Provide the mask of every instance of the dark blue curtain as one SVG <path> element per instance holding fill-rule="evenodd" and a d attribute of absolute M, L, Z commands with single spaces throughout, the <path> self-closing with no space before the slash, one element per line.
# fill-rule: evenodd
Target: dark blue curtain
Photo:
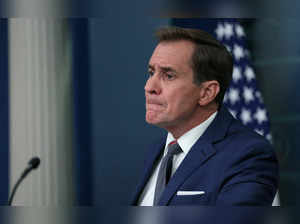
<path fill-rule="evenodd" d="M 92 200 L 93 196 L 92 181 L 93 174 L 92 172 L 91 149 L 91 131 L 90 108 L 90 98 L 89 75 L 90 74 L 89 67 L 89 57 L 88 46 L 89 42 L 88 27 L 88 19 L 83 18 L 81 19 L 70 19 L 69 21 L 72 33 L 73 64 L 72 68 L 73 72 L 74 107 L 74 145 L 75 155 L 76 189 L 77 205 L 82 206 L 88 206 L 93 204 Z"/>
<path fill-rule="evenodd" d="M 8 50 L 7 23 L 7 19 L 0 19 L 0 178 L 1 182 L 0 187 L 0 205 L 5 205 L 8 199 L 9 183 L 8 175 L 9 153 L 9 134 L 8 136 L 9 130 L 9 114 L 8 109 L 9 111 L 8 96 Z"/>

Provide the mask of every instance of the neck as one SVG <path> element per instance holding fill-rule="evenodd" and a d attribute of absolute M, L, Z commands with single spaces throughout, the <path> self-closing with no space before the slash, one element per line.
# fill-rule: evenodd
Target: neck
<path fill-rule="evenodd" d="M 172 134 L 175 139 L 177 139 L 193 128 L 197 126 L 208 119 L 212 114 L 216 112 L 218 107 L 216 106 L 212 106 L 208 107 L 200 107 L 195 111 L 194 116 L 193 116 L 188 120 L 184 120 L 173 126 L 165 127 L 166 130 Z"/>

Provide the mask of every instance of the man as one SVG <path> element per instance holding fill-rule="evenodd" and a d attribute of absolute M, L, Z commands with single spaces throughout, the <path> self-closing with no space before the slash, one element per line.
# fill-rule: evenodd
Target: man
<path fill-rule="evenodd" d="M 207 33 L 203 31 L 171 27 L 159 29 L 156 35 L 159 42 L 149 62 L 149 77 L 145 86 L 146 106 L 146 121 L 167 130 L 168 134 L 150 148 L 150 152 L 145 165 L 144 176 L 137 188 L 132 204 L 145 206 L 160 205 L 271 205 L 278 185 L 278 172 L 277 161 L 272 148 L 265 139 L 247 128 L 231 116 L 222 103 L 225 92 L 231 81 L 233 65 L 232 58 L 224 46 Z"/>

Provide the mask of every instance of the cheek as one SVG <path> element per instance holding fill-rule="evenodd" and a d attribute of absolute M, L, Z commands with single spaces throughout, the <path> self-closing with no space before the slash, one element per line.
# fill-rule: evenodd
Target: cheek
<path fill-rule="evenodd" d="M 176 114 L 184 113 L 192 110 L 197 107 L 198 101 L 198 97 L 193 93 L 188 92 L 188 93 L 179 94 L 175 94 L 172 96 L 171 97 L 168 104 L 168 109 L 171 113 Z"/>
<path fill-rule="evenodd" d="M 167 104 L 168 102 L 167 107 L 167 111 L 170 115 L 174 115 L 180 113 L 183 108 L 182 107 L 184 103 L 184 101 L 181 97 L 180 95 L 175 94 L 173 95 L 168 99 Z"/>

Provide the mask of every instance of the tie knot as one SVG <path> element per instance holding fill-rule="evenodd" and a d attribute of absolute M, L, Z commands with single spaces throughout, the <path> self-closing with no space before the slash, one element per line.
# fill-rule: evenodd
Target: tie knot
<path fill-rule="evenodd" d="M 167 155 L 169 155 L 169 156 L 178 154 L 182 152 L 182 150 L 177 142 L 178 141 L 171 141 L 173 142 L 169 143 L 167 150 Z"/>

